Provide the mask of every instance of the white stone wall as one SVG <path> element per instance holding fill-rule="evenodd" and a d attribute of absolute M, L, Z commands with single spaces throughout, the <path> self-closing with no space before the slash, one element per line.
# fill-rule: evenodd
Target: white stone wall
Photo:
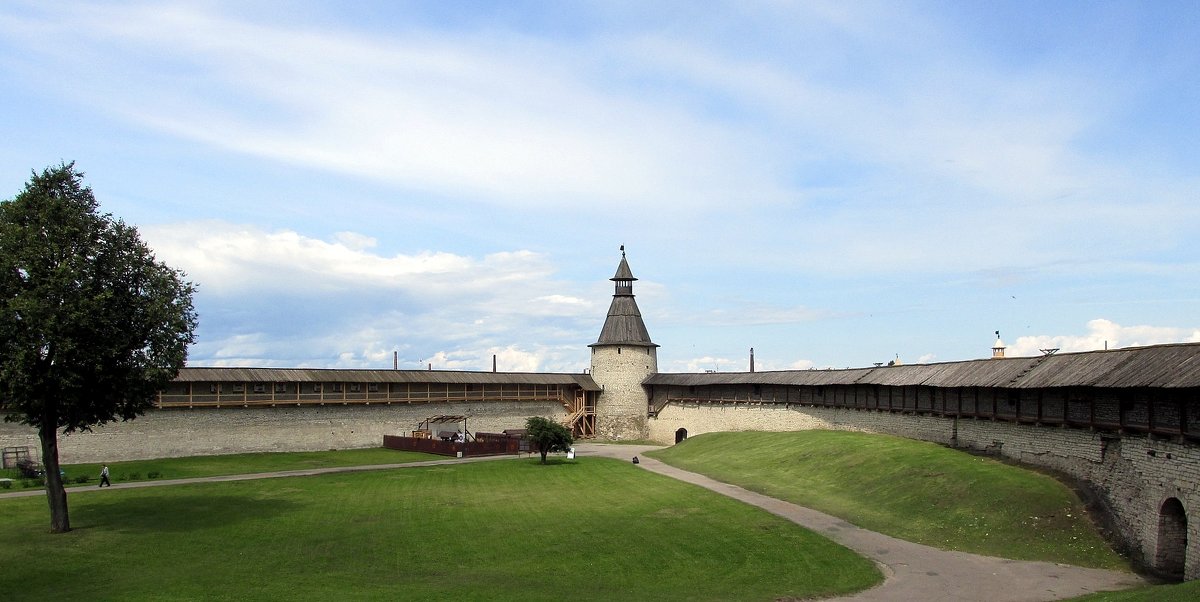
<path fill-rule="evenodd" d="M 371 405 L 282 406 L 272 408 L 222 408 L 153 410 L 132 421 L 112 423 L 88 433 L 76 433 L 60 437 L 60 460 L 64 463 L 98 462 L 167 457 L 255 452 L 304 451 L 374 447 L 382 447 L 383 435 L 407 435 L 423 420 L 434 415 L 468 415 L 467 427 L 470 432 L 499 432 L 505 429 L 524 428 L 527 417 L 540 415 L 559 422 L 567 416 L 562 404 L 555 402 L 467 402 L 459 403 Z M 40 455 L 40 446 L 34 429 L 16 424 L 0 423 L 0 446 L 29 445 Z"/>
<path fill-rule="evenodd" d="M 601 439 L 641 439 L 646 437 L 646 419 L 648 403 L 647 389 L 641 384 L 648 376 L 657 372 L 657 349 L 653 347 L 605 345 L 592 348 L 591 373 L 593 380 L 603 388 L 597 400 L 597 437 Z"/>
<path fill-rule="evenodd" d="M 1188 517 L 1185 579 L 1200 579 L 1200 516 L 1195 511 L 1200 508 L 1200 450 L 1198 446 L 1134 435 L 1107 435 L 1078 429 L 1033 426 L 986 420 L 961 419 L 861 410 L 778 404 L 679 404 L 673 401 L 662 408 L 657 417 L 648 421 L 648 438 L 666 444 L 673 443 L 678 429 L 685 428 L 689 437 L 708 432 L 743 431 L 780 431 L 829 429 L 884 433 L 998 454 L 1032 465 L 1059 470 L 1092 484 L 1112 513 L 1121 537 L 1134 548 L 1135 560 L 1146 566 L 1154 566 L 1159 543 L 1160 508 L 1171 498 L 1179 499 Z"/>

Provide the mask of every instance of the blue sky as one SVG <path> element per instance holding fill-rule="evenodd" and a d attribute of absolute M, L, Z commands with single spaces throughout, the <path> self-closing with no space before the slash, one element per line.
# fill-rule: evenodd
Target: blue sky
<path fill-rule="evenodd" d="M 1200 117 L 1200 4 L 1193 2 L 376 2 L 16 2 L 0 4 L 0 196 L 11 199 L 36 168 L 76 160 L 105 210 L 137 226 L 161 259 L 195 280 L 201 321 L 191 365 L 390 367 L 394 350 L 405 368 L 490 369 L 533 371 L 583 371 L 611 297 L 611 277 L 626 244 L 641 308 L 665 371 L 745 370 L 751 346 L 759 369 L 865 366 L 894 359 L 907 363 L 985 358 L 999 329 L 1011 355 L 1200 340 Z"/>

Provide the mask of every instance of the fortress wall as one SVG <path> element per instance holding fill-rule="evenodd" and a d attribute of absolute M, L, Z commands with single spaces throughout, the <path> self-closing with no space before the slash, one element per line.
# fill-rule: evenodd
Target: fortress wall
<path fill-rule="evenodd" d="M 688 436 L 711 432 L 742 431 L 780 431 L 828 429 L 884 433 L 1000 455 L 1027 464 L 1064 472 L 1089 484 L 1112 515 L 1120 538 L 1128 543 L 1135 560 L 1144 566 L 1160 567 L 1159 538 L 1163 504 L 1173 498 L 1181 502 L 1187 517 L 1185 558 L 1179 558 L 1186 579 L 1200 578 L 1200 485 L 1200 447 L 1141 435 L 1102 434 L 1080 429 L 1023 425 L 1015 423 L 835 408 L 809 407 L 787 404 L 680 404 L 673 401 L 662 408 L 657 417 L 648 421 L 649 438 L 667 445 L 674 442 L 677 429 L 686 429 Z"/>
<path fill-rule="evenodd" d="M 89 432 L 60 436 L 60 459 L 63 463 L 110 462 L 123 460 L 255 452 L 304 451 L 356 448 L 381 447 L 384 435 L 407 435 L 423 420 L 434 415 L 468 415 L 466 427 L 471 432 L 499 432 L 505 429 L 524 428 L 527 417 L 540 415 L 559 422 L 567 416 L 562 404 L 557 402 L 451 402 L 430 404 L 291 406 L 152 410 L 132 421 L 112 423 Z M 40 455 L 40 447 L 35 430 L 19 424 L 0 423 L 0 447 L 29 445 Z"/>

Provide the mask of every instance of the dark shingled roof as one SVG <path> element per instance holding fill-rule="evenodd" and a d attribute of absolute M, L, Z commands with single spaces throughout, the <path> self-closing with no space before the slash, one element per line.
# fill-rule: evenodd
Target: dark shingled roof
<path fill-rule="evenodd" d="M 604 324 L 597 342 L 588 346 L 593 347 L 605 345 L 621 345 L 651 347 L 658 347 L 651 340 L 632 291 L 632 281 L 636 280 L 629 267 L 623 251 L 622 257 L 615 276 L 610 279 L 616 282 L 614 295 Z"/>
<path fill-rule="evenodd" d="M 623 253 L 622 258 L 614 277 L 610 279 L 614 281 L 621 280 L 633 281 L 638 279 L 633 276 Z"/>
<path fill-rule="evenodd" d="M 522 384 L 577 385 L 587 391 L 597 391 L 601 390 L 589 374 L 533 373 L 446 371 L 414 370 L 392 370 L 269 368 L 224 367 L 188 367 L 181 369 L 175 380 L 179 382 L 346 382 L 391 383 L 474 384 Z"/>
<path fill-rule="evenodd" d="M 1063 353 L 1047 356 L 1009 358 L 838 370 L 775 371 L 747 373 L 655 374 L 643 381 L 647 385 L 701 386 L 710 385 L 757 384 L 806 386 L 866 384 L 871 385 L 904 386 L 1015 388 L 1094 387 L 1117 388 L 1149 387 L 1164 388 L 1200 388 L 1200 343 L 1188 343 L 1074 353 Z"/>

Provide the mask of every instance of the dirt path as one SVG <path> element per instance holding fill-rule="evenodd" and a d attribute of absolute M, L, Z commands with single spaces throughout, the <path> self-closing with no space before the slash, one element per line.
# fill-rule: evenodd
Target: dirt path
<path fill-rule="evenodd" d="M 886 579 L 880 586 L 839 600 L 878 601 L 916 600 L 927 601 L 1029 602 L 1063 599 L 1100 591 L 1125 589 L 1143 584 L 1143 580 L 1135 574 L 1042 562 L 1018 561 L 942 550 L 897 539 L 857 527 L 843 520 L 820 512 L 756 493 L 694 473 L 673 467 L 642 454 L 653 446 L 582 444 L 576 447 L 579 456 L 601 456 L 631 461 L 636 454 L 643 469 L 693 484 L 761 508 L 823 535 L 875 561 L 884 572 Z"/>

